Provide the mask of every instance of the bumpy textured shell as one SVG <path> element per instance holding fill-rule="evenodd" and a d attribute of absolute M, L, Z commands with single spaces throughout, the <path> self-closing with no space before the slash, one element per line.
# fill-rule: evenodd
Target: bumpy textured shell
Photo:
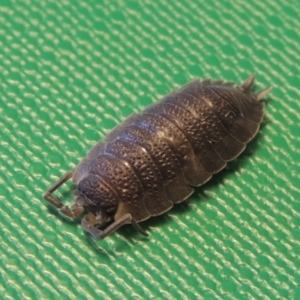
<path fill-rule="evenodd" d="M 244 149 L 247 143 L 256 135 L 263 117 L 263 106 L 249 90 L 237 87 L 230 83 L 216 82 L 195 80 L 182 88 L 164 97 L 161 101 L 150 106 L 141 113 L 132 115 L 109 134 L 104 142 L 99 142 L 76 168 L 73 178 L 74 183 L 78 185 L 82 179 L 91 174 L 97 175 L 97 180 L 105 182 L 105 188 L 102 187 L 101 195 L 109 202 L 109 197 L 118 199 L 118 207 L 115 217 L 123 211 L 129 212 L 138 223 L 152 216 L 159 215 L 171 209 L 174 204 L 181 202 L 188 198 L 194 191 L 193 187 L 202 185 L 210 179 L 212 175 L 223 169 L 228 162 L 236 158 Z"/>

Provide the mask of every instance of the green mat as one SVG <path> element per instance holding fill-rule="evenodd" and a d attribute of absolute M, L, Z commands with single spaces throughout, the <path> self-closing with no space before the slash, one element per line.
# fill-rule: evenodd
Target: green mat
<path fill-rule="evenodd" d="M 0 258 L 0 299 L 256 299 L 300 299 L 300 158 L 299 154 L 300 142 L 299 116 L 300 106 L 300 0 L 262 1 L 166 1 L 113 1 L 1 0 L 0 5 L 0 124 L 1 129 L 0 186 L 1 239 Z M 240 83 L 252 73 L 257 75 L 256 90 L 273 85 L 266 111 L 268 119 L 251 145 L 252 154 L 243 155 L 227 169 L 197 191 L 188 202 L 177 206 L 165 215 L 149 220 L 142 224 L 149 234 L 149 239 L 138 234 L 130 226 L 126 226 L 105 240 L 97 242 L 84 233 L 79 223 L 66 220 L 43 200 L 42 193 L 64 173 L 73 168 L 94 144 L 131 113 L 139 111 L 172 90 L 197 77 L 202 78 L 224 79 Z M 55 194 L 66 203 L 72 200 L 71 185 L 67 184 Z"/>

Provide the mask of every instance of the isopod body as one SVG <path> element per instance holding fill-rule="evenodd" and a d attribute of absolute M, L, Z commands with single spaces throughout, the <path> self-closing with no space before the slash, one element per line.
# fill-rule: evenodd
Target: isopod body
<path fill-rule="evenodd" d="M 99 142 L 73 171 L 67 173 L 44 194 L 45 199 L 69 217 L 75 218 L 87 211 L 81 222 L 83 228 L 97 238 L 102 239 L 124 225 L 129 223 L 142 234 L 146 234 L 138 223 L 164 213 L 172 208 L 174 204 L 186 200 L 193 192 L 195 187 L 203 185 L 216 173 L 222 170 L 228 162 L 234 159 L 244 150 L 246 145 L 258 132 L 264 114 L 263 105 L 260 100 L 270 91 L 270 87 L 254 95 L 251 91 L 255 76 L 250 76 L 240 87 L 229 82 L 205 80 L 194 80 L 180 89 L 169 94 L 160 101 L 151 105 L 139 114 L 133 114 L 107 136 L 104 142 Z M 76 186 L 74 203 L 71 207 L 64 205 L 51 194 L 66 181 L 71 178 Z"/>

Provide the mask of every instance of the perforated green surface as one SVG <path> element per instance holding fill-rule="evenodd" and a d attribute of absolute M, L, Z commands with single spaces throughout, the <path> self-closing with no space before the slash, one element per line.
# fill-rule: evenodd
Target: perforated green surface
<path fill-rule="evenodd" d="M 1 130 L 0 185 L 1 240 L 0 259 L 0 299 L 269 299 L 300 299 L 300 203 L 299 199 L 300 143 L 299 117 L 300 103 L 300 1 L 189 1 L 97 1 L 33 1 L 1 0 L 0 5 L 0 125 Z M 177 206 L 166 215 L 146 221 L 143 226 L 150 234 L 149 238 L 139 236 L 129 225 L 101 242 L 96 242 L 83 232 L 78 223 L 67 221 L 41 199 L 43 192 L 65 172 L 73 168 L 92 146 L 112 128 L 131 113 L 139 111 L 165 94 L 196 77 L 232 80 L 239 83 L 254 71 L 257 75 L 256 90 L 270 85 L 274 87 L 266 109 L 268 120 L 251 146 L 253 154 L 245 155 L 205 186 L 199 189 L 188 202 Z M 72 198 L 69 185 L 60 189 L 57 196 L 67 202 Z"/>

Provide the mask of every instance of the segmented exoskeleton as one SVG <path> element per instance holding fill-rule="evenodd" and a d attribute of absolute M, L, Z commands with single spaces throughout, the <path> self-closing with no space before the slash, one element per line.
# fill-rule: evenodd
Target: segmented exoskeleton
<path fill-rule="evenodd" d="M 130 223 L 141 233 L 147 235 L 138 223 L 151 217 L 162 214 L 171 209 L 174 204 L 184 201 L 193 193 L 195 187 L 203 185 L 216 173 L 222 170 L 228 162 L 234 159 L 244 150 L 246 145 L 256 134 L 263 119 L 263 103 L 259 102 L 270 91 L 270 87 L 254 95 L 251 91 L 255 76 L 251 76 L 240 86 L 221 81 L 195 80 L 180 89 L 165 96 L 161 101 L 150 106 L 141 113 L 132 115 L 110 133 L 104 141 L 97 144 L 74 170 L 65 175 L 45 193 L 45 199 L 69 217 L 76 218 L 86 210 L 87 214 L 82 219 L 83 228 L 97 238 L 102 239 L 124 225 Z M 71 177 L 77 187 L 74 193 L 76 197 L 71 208 L 62 204 L 51 194 L 60 186 Z M 113 220 L 104 230 L 99 229 Z"/>

